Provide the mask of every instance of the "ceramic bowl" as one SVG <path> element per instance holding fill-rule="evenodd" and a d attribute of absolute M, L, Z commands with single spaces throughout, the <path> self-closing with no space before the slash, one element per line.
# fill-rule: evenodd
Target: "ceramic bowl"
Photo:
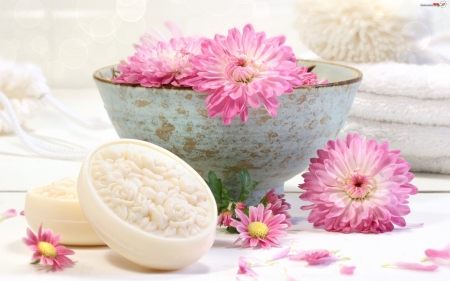
<path fill-rule="evenodd" d="M 260 182 L 248 201 L 256 202 L 270 189 L 275 188 L 282 193 L 284 182 L 302 172 L 308 166 L 310 159 L 327 141 L 336 137 L 347 118 L 356 93 L 363 76 L 359 70 L 341 65 L 315 61 L 299 61 L 300 66 L 315 66 L 314 71 L 320 80 L 327 78 L 330 83 L 296 88 L 292 94 L 279 96 L 280 105 L 275 118 L 270 117 L 264 108 L 254 109 L 249 107 L 249 117 L 247 122 L 242 124 L 238 117 L 229 125 L 223 125 L 220 118 L 208 118 L 205 103 L 206 95 L 187 88 L 175 88 L 171 87 L 151 88 L 113 83 L 111 79 L 117 72 L 115 66 L 102 68 L 94 73 L 94 79 L 104 103 L 105 108 L 114 127 L 120 137 L 137 139 L 156 144 L 172 152 L 187 162 L 206 180 L 209 170 L 213 170 L 234 195 L 238 192 L 239 182 L 236 173 L 244 168 L 248 169 L 253 180 Z"/>

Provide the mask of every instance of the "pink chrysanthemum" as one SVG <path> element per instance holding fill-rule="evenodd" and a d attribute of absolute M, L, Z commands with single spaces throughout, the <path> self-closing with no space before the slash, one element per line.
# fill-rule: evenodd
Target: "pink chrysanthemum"
<path fill-rule="evenodd" d="M 393 231 L 393 223 L 402 227 L 406 225 L 404 218 L 410 211 L 407 200 L 409 196 L 417 193 L 417 188 L 410 183 L 414 176 L 409 171 L 410 166 L 403 158 L 399 157 L 400 150 L 389 151 L 389 146 L 386 142 L 379 144 L 374 140 L 368 140 L 356 134 L 349 134 L 345 140 L 328 141 L 324 150 L 318 150 L 318 158 L 312 158 L 309 171 L 303 174 L 304 184 L 299 184 L 300 188 L 307 191 L 299 197 L 304 200 L 313 202 L 313 205 L 301 207 L 305 210 L 312 209 L 307 221 L 314 223 L 315 227 L 324 226 L 325 230 L 348 233 L 352 231 L 367 233 L 379 233 Z"/>
<path fill-rule="evenodd" d="M 242 241 L 242 247 L 255 247 L 259 245 L 265 249 L 269 249 L 273 246 L 278 246 L 279 244 L 277 237 L 285 235 L 286 233 L 287 224 L 282 223 L 285 219 L 284 214 L 273 215 L 271 210 L 265 209 L 264 204 L 260 204 L 256 207 L 249 207 L 249 218 L 241 211 L 236 209 L 236 215 L 240 220 L 240 221 L 232 219 L 231 226 L 235 227 L 240 234 L 235 243 Z"/>
<path fill-rule="evenodd" d="M 146 34 L 141 38 L 142 44 L 136 46 L 136 53 L 129 58 L 129 62 L 124 61 L 118 66 L 118 70 L 122 73 L 117 78 L 113 79 L 114 82 L 128 84 L 139 84 L 146 87 L 161 87 L 162 85 L 187 86 L 184 80 L 194 77 L 195 73 L 190 61 L 192 57 L 200 52 L 200 46 L 203 38 L 193 37 L 187 37 L 171 38 L 168 42 L 157 38 L 149 34 Z"/>
<path fill-rule="evenodd" d="M 32 250 L 35 251 L 32 257 L 33 263 L 40 263 L 43 265 L 50 265 L 53 271 L 60 270 L 67 267 L 70 267 L 75 263 L 65 255 L 71 255 L 75 252 L 63 246 L 58 244 L 61 237 L 60 233 L 54 236 L 52 230 L 49 229 L 43 230 L 41 224 L 38 230 L 38 234 L 33 233 L 28 227 L 27 230 L 27 234 L 28 238 L 23 238 L 23 242 Z"/>
<path fill-rule="evenodd" d="M 277 194 L 275 193 L 275 189 L 271 189 L 266 195 L 261 202 L 265 205 L 267 209 L 271 210 L 274 215 L 280 214 L 284 214 L 286 219 L 283 223 L 286 223 L 290 228 L 292 224 L 290 221 L 291 216 L 288 211 L 291 207 L 291 204 L 290 204 L 284 199 L 285 195 L 283 194 Z"/>
<path fill-rule="evenodd" d="M 293 88 L 307 84 L 313 74 L 305 74 L 305 68 L 299 69 L 295 56 L 291 48 L 283 45 L 285 41 L 285 36 L 266 38 L 265 32 L 255 32 L 251 24 L 244 26 L 242 34 L 237 28 L 230 29 L 227 36 L 217 35 L 212 39 L 205 39 L 201 46 L 201 54 L 192 58 L 192 63 L 197 71 L 197 77 L 186 81 L 197 91 L 207 93 L 206 103 L 209 117 L 221 116 L 224 124 L 230 124 L 235 116 L 239 115 L 242 122 L 246 122 L 248 115 L 247 103 L 254 108 L 258 108 L 261 102 L 272 117 L 278 115 L 276 110 L 279 105 L 278 96 L 292 92 Z"/>

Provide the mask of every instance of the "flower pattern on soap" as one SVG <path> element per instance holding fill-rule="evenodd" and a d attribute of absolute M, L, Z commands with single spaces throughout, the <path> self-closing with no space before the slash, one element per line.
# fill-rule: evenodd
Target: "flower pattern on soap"
<path fill-rule="evenodd" d="M 114 212 L 121 219 L 147 232 L 166 237 L 190 237 L 198 234 L 209 225 L 212 220 L 211 214 L 211 206 L 208 202 L 207 193 L 190 172 L 173 160 L 162 154 L 129 145 L 119 145 L 103 149 L 97 152 L 91 165 L 91 177 L 98 194 L 108 208 Z"/>
<path fill-rule="evenodd" d="M 78 200 L 77 187 L 77 180 L 73 177 L 67 177 L 59 181 L 55 182 L 49 185 L 36 188 L 32 191 L 34 194 L 49 198 L 68 199 L 73 199 Z"/>

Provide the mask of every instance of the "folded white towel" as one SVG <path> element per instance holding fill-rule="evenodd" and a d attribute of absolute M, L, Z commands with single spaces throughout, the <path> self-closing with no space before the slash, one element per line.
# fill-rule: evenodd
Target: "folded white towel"
<path fill-rule="evenodd" d="M 397 149 L 402 151 L 401 156 L 407 160 L 411 165 L 411 170 L 417 172 L 429 172 L 450 174 L 450 127 L 442 126 L 427 126 L 411 124 L 404 124 L 392 122 L 386 122 L 353 117 L 349 117 L 343 128 L 339 134 L 339 137 L 343 138 L 349 133 L 358 133 L 372 139 L 382 142 L 386 141 L 390 144 L 390 149 Z"/>
<path fill-rule="evenodd" d="M 376 93 L 370 93 L 358 91 L 350 112 L 350 116 L 380 121 L 401 123 L 408 124 L 429 125 L 436 126 L 450 126 L 450 98 L 446 99 L 422 99 L 414 97 L 396 96 L 389 96 Z"/>
<path fill-rule="evenodd" d="M 423 99 L 450 99 L 450 65 L 443 64 L 433 65 L 419 65 L 389 62 L 366 64 L 344 63 L 348 65 L 356 68 L 363 72 L 363 79 L 359 89 L 361 92 L 392 96 L 396 96 L 413 97 Z"/>

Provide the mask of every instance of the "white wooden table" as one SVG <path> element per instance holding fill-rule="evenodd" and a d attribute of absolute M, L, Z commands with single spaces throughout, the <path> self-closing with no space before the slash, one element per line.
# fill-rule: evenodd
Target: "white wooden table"
<path fill-rule="evenodd" d="M 332 250 L 340 250 L 339 254 L 351 259 L 326 266 L 308 266 L 304 263 L 286 260 L 282 260 L 274 266 L 253 268 L 260 274 L 258 280 L 287 280 L 285 272 L 299 280 L 450 280 L 450 266 L 442 266 L 435 272 L 421 272 L 387 268 L 382 268 L 383 264 L 399 261 L 418 262 L 425 257 L 424 250 L 428 248 L 439 249 L 450 243 L 450 175 L 417 174 L 413 183 L 419 187 L 420 193 L 410 198 L 411 215 L 406 216 L 407 223 L 425 223 L 421 228 L 397 228 L 392 232 L 378 235 L 329 233 L 321 229 L 314 228 L 307 220 L 308 213 L 299 209 L 302 204 L 307 204 L 298 199 L 299 193 L 297 186 L 302 180 L 299 176 L 287 182 L 285 188 L 288 200 L 292 205 L 293 226 L 281 240 L 283 248 L 291 246 L 293 250 L 324 248 Z M 27 224 L 24 217 L 20 216 L 0 222 L 0 280 L 94 280 L 236 280 L 238 267 L 238 258 L 242 256 L 266 259 L 282 249 L 262 250 L 242 249 L 232 245 L 236 237 L 218 228 L 215 243 L 209 252 L 198 262 L 182 270 L 171 272 L 158 272 L 143 268 L 128 261 L 107 247 L 71 247 L 76 253 L 72 258 L 76 262 L 75 266 L 60 272 L 45 272 L 29 264 L 32 253 L 20 239 L 26 235 Z M 50 183 L 71 175 L 77 175 L 82 162 L 47 159 L 38 156 L 26 149 L 15 135 L 1 135 L 0 140 L 0 213 L 9 208 L 14 208 L 19 211 L 23 210 L 26 190 Z M 50 107 L 46 107 L 27 123 L 28 131 L 34 135 L 62 139 L 90 148 L 105 141 L 119 138 L 112 128 L 101 131 L 91 131 L 81 128 L 63 117 Z M 108 120 L 96 89 L 85 90 L 58 90 L 54 92 L 55 96 L 74 110 L 89 116 L 100 116 Z M 340 275 L 339 270 L 340 263 L 357 267 L 353 276 Z M 240 275 L 241 280 L 248 280 Z"/>

